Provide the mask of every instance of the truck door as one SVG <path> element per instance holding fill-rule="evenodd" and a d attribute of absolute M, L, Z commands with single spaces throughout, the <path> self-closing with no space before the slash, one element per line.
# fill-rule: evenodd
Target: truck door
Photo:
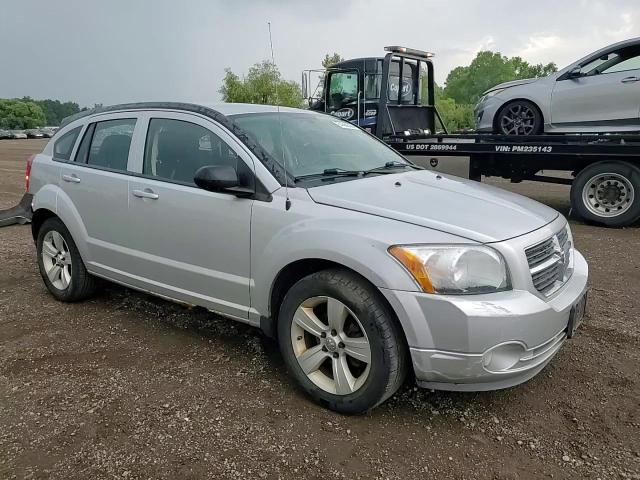
<path fill-rule="evenodd" d="M 325 111 L 335 116 L 344 120 L 359 124 L 359 110 L 358 105 L 359 97 L 358 93 L 359 91 L 358 70 L 353 70 L 335 71 L 329 73 L 328 84 L 328 91 L 326 95 L 326 102 Z"/>

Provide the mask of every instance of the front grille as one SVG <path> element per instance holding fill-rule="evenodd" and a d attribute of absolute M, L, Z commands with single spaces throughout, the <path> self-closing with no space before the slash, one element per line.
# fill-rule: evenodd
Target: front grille
<path fill-rule="evenodd" d="M 566 227 L 555 235 L 544 241 L 527 248 L 525 252 L 529 266 L 534 287 L 545 296 L 549 296 L 562 286 L 568 278 L 572 245 Z"/>

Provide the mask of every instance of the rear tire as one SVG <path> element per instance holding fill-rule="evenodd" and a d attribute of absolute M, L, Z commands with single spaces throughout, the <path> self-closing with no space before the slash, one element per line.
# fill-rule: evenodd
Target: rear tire
<path fill-rule="evenodd" d="M 624 227 L 635 223 L 640 217 L 640 169 L 634 165 L 621 161 L 606 161 L 593 164 L 580 171 L 572 183 L 571 192 L 571 204 L 574 210 L 585 220 L 611 227 Z"/>
<path fill-rule="evenodd" d="M 524 100 L 516 100 L 506 104 L 501 108 L 496 117 L 495 124 L 495 130 L 497 134 L 508 135 L 518 135 L 522 136 L 535 135 L 542 133 L 543 129 L 543 120 L 542 115 L 536 105 L 531 102 Z"/>
<path fill-rule="evenodd" d="M 39 270 L 45 284 L 52 295 L 58 300 L 66 302 L 73 302 L 82 300 L 90 296 L 95 291 L 95 279 L 87 271 L 74 241 L 65 225 L 57 218 L 49 218 L 43 223 L 38 232 L 37 239 L 37 254 Z"/>
<path fill-rule="evenodd" d="M 286 295 L 281 306 L 278 323 L 278 339 L 281 351 L 289 371 L 299 385 L 316 403 L 338 412 L 346 414 L 360 414 L 372 409 L 394 394 L 406 378 L 408 367 L 408 353 L 402 332 L 392 312 L 375 289 L 355 273 L 340 269 L 331 269 L 312 274 L 297 282 Z"/>

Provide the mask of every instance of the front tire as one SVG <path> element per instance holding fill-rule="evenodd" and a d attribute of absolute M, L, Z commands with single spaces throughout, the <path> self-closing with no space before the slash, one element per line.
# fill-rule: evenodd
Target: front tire
<path fill-rule="evenodd" d="M 611 227 L 624 227 L 635 223 L 640 217 L 640 169 L 632 164 L 620 161 L 597 162 L 580 171 L 572 183 L 571 192 L 571 205 L 583 219 Z"/>
<path fill-rule="evenodd" d="M 502 107 L 496 117 L 495 126 L 496 133 L 504 135 L 519 135 L 523 136 L 542 134 L 543 126 L 543 118 L 538 108 L 531 102 L 524 100 L 517 100 L 508 103 Z"/>
<path fill-rule="evenodd" d="M 49 218 L 43 223 L 38 232 L 36 245 L 39 270 L 45 284 L 50 293 L 58 300 L 66 302 L 73 302 L 82 300 L 90 296 L 95 291 L 95 280 L 87 271 L 74 241 L 65 225 L 57 218 Z"/>
<path fill-rule="evenodd" d="M 348 414 L 359 414 L 374 408 L 395 393 L 405 380 L 408 366 L 408 354 L 401 330 L 389 308 L 375 289 L 356 274 L 343 269 L 333 269 L 314 273 L 297 282 L 286 295 L 281 306 L 278 323 L 278 339 L 281 351 L 289 371 L 301 387 L 315 402 L 338 412 Z"/>

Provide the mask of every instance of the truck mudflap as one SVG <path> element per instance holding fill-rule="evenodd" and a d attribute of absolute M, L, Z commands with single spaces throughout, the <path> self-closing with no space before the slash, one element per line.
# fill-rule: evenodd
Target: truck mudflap
<path fill-rule="evenodd" d="M 23 224 L 30 223 L 32 218 L 32 211 L 31 204 L 33 195 L 25 193 L 19 203 L 14 207 L 0 211 L 0 227 L 16 224 Z"/>

